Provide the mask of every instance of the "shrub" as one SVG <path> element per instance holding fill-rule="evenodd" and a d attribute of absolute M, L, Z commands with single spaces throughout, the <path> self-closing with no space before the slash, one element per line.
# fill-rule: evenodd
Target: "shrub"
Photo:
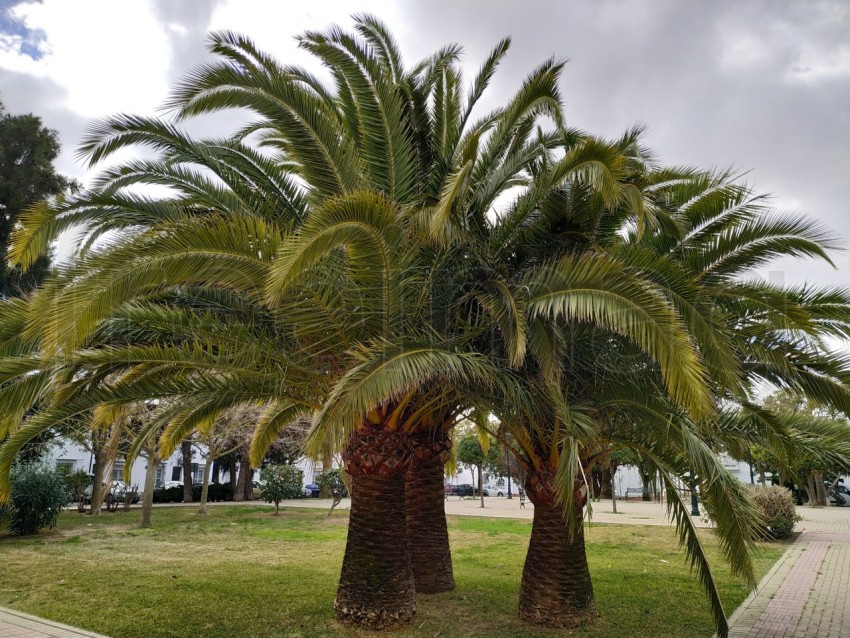
<path fill-rule="evenodd" d="M 328 515 L 330 515 L 343 498 L 349 496 L 342 469 L 334 468 L 319 474 L 316 478 L 316 482 L 323 492 L 329 492 L 332 497 L 332 504 Z"/>
<path fill-rule="evenodd" d="M 13 534 L 24 535 L 35 534 L 41 529 L 55 527 L 61 509 L 69 501 L 65 485 L 65 476 L 53 468 L 39 463 L 13 465 L 11 473 L 11 493 L 9 502 L 5 509 L 5 514 L 8 518 L 8 528 Z"/>
<path fill-rule="evenodd" d="M 769 486 L 755 486 L 752 490 L 752 497 L 759 510 L 766 527 L 765 537 L 769 539 L 786 539 L 790 537 L 795 523 L 798 519 L 792 493 L 786 488 L 772 485 Z"/>
<path fill-rule="evenodd" d="M 183 502 L 183 487 L 176 487 L 167 489 L 156 489 L 153 493 L 153 503 L 179 503 Z M 208 502 L 232 501 L 233 495 L 230 485 L 226 483 L 222 484 L 210 483 L 208 487 Z M 198 485 L 193 485 L 193 500 L 199 503 L 202 487 Z"/>
<path fill-rule="evenodd" d="M 289 465 L 269 465 L 262 470 L 261 479 L 264 483 L 260 497 L 267 502 L 274 502 L 276 515 L 279 511 L 279 504 L 281 500 L 296 498 L 302 494 L 303 478 L 303 472 L 295 466 Z"/>
<path fill-rule="evenodd" d="M 74 501 L 77 505 L 78 511 L 83 514 L 86 510 L 86 500 L 87 496 L 86 491 L 90 484 L 90 479 L 87 473 L 83 470 L 78 470 L 74 472 L 66 474 L 64 478 L 66 490 L 68 494 L 68 498 Z"/>

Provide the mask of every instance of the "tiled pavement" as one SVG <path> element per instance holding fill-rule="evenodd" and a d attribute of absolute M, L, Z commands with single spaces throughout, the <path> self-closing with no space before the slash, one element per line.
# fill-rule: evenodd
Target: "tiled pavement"
<path fill-rule="evenodd" d="M 15 611 L 0 607 L 0 638 L 105 638 L 105 637 L 61 624 L 48 621 Z"/>
<path fill-rule="evenodd" d="M 811 509 L 799 508 L 804 519 L 797 527 L 803 533 L 762 581 L 757 589 L 730 618 L 730 638 L 850 638 L 850 511 L 840 508 Z"/>

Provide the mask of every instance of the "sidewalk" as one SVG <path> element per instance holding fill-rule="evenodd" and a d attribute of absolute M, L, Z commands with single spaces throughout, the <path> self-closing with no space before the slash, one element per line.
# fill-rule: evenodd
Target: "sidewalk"
<path fill-rule="evenodd" d="M 30 615 L 0 607 L 0 637 L 5 638 L 106 638 L 100 635 L 38 618 Z"/>
<path fill-rule="evenodd" d="M 670 524 L 666 503 L 647 502 L 636 499 L 628 501 L 622 500 L 617 501 L 617 514 L 613 513 L 611 500 L 606 500 L 592 503 L 593 515 L 588 519 L 594 523 L 609 523 L 639 525 L 656 525 L 665 526 Z M 534 506 L 527 499 L 525 507 L 521 508 L 519 498 L 508 499 L 504 497 L 484 497 L 485 508 L 480 508 L 480 499 L 461 498 L 451 495 L 445 502 L 446 515 L 504 518 L 533 519 Z M 331 499 L 295 499 L 281 502 L 281 507 L 330 509 Z M 350 508 L 350 499 L 343 499 L 337 507 L 343 510 Z M 710 524 L 695 517 L 696 526 L 706 527 Z"/>
<path fill-rule="evenodd" d="M 850 510 L 832 507 L 817 509 L 802 507 L 797 509 L 803 519 L 796 527 L 801 533 L 797 540 L 760 583 L 758 588 L 730 617 L 730 638 L 848 638 L 850 632 Z"/>

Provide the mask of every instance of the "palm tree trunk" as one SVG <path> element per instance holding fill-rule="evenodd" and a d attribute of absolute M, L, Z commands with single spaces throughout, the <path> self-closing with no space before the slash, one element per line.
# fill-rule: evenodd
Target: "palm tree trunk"
<path fill-rule="evenodd" d="M 205 464 L 202 488 L 200 498 L 200 503 L 198 511 L 198 515 L 205 515 L 207 512 L 207 505 L 210 477 L 212 465 L 214 461 L 208 457 Z"/>
<path fill-rule="evenodd" d="M 556 499 L 552 473 L 540 473 L 529 474 L 526 483 L 527 494 L 534 505 L 534 514 L 531 538 L 522 576 L 519 605 L 519 614 L 522 619 L 536 624 L 553 627 L 576 627 L 594 622 L 597 615 L 591 579 L 587 562 L 582 524 L 571 539 L 563 513 L 563 509 Z M 579 490 L 577 481 L 576 515 L 581 518 L 586 497 L 583 490 Z"/>
<path fill-rule="evenodd" d="M 152 527 L 151 514 L 152 516 L 153 494 L 156 476 L 156 468 L 159 462 L 154 453 L 149 453 L 147 461 L 147 465 L 142 503 L 142 509 L 140 525 L 141 528 L 148 528 Z"/>
<path fill-rule="evenodd" d="M 412 436 L 413 451 L 410 466 L 405 475 L 406 529 L 416 592 L 428 594 L 452 590 L 454 586 L 452 563 L 445 512 L 444 467 L 448 459 L 451 442 L 444 432 L 436 434 L 426 431 Z"/>
<path fill-rule="evenodd" d="M 183 483 L 183 503 L 189 503 L 193 502 L 192 458 L 191 440 L 186 439 L 181 444 L 182 463 Z"/>
<path fill-rule="evenodd" d="M 407 542 L 405 508 L 405 475 L 410 455 L 410 443 L 408 437 L 397 432 L 382 430 L 361 430 L 352 434 L 342 454 L 346 469 L 352 476 L 351 507 L 346 547 L 337 594 L 334 605 L 337 618 L 345 624 L 376 629 L 409 623 L 416 613 L 415 588 Z"/>

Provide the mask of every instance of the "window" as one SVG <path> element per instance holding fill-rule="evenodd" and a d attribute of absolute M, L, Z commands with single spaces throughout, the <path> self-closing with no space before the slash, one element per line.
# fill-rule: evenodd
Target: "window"
<path fill-rule="evenodd" d="M 75 460 L 58 460 L 56 464 L 56 468 L 58 472 L 63 473 L 69 474 L 73 473 L 75 465 Z"/>
<path fill-rule="evenodd" d="M 161 464 L 156 470 L 155 485 L 157 488 L 162 487 L 165 474 L 165 464 Z"/>
<path fill-rule="evenodd" d="M 193 472 L 192 477 L 193 483 L 202 483 L 203 479 L 204 469 L 205 471 L 205 465 L 197 464 L 192 463 Z"/>
<path fill-rule="evenodd" d="M 116 462 L 113 468 L 112 479 L 114 481 L 119 481 L 123 480 L 122 475 L 123 475 L 124 463 L 122 462 Z"/>

